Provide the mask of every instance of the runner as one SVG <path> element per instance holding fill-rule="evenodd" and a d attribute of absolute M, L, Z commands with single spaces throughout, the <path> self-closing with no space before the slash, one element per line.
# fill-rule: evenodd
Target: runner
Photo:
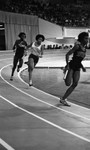
<path fill-rule="evenodd" d="M 18 35 L 20 39 L 16 40 L 14 46 L 13 45 L 13 50 L 15 53 L 13 60 L 13 64 L 12 71 L 10 79 L 12 81 L 13 80 L 13 76 L 16 68 L 17 66 L 17 71 L 18 73 L 23 64 L 23 56 L 26 55 L 27 43 L 25 40 L 26 36 L 27 35 L 23 32 L 22 32 Z M 17 63 L 19 62 L 19 64 Z M 18 67 L 17 65 L 18 64 Z"/>
<path fill-rule="evenodd" d="M 39 34 L 37 35 L 36 36 L 36 41 L 32 43 L 27 47 L 29 48 L 30 47 L 31 48 L 31 52 L 28 58 L 28 62 L 26 62 L 24 63 L 28 65 L 29 82 L 29 86 L 32 86 L 33 85 L 32 80 L 32 74 L 33 70 L 38 62 L 40 57 L 42 57 L 44 48 L 44 46 L 40 44 L 45 40 L 45 37 L 43 35 Z"/>
<path fill-rule="evenodd" d="M 87 32 L 83 32 L 78 35 L 78 39 L 74 46 L 66 55 L 66 66 L 64 71 L 66 72 L 63 72 L 67 74 L 66 77 L 65 79 L 64 77 L 64 79 L 66 86 L 70 86 L 67 90 L 62 98 L 60 98 L 60 103 L 64 104 L 62 105 L 70 106 L 67 102 L 67 100 L 66 102 L 68 96 L 71 94 L 78 84 L 80 77 L 80 71 L 81 67 L 84 72 L 87 70 L 83 67 L 83 66 L 81 62 L 83 62 L 81 61 L 85 58 L 86 52 L 86 47 L 88 42 L 89 36 Z M 72 53 L 73 55 L 73 57 L 71 61 L 69 63 L 69 57 Z"/>

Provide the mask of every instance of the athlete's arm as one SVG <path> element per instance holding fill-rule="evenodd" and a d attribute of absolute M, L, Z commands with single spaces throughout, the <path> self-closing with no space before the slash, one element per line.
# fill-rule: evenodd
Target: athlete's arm
<path fill-rule="evenodd" d="M 83 72 L 86 72 L 86 68 L 82 65 L 84 64 L 81 64 L 81 69 L 82 67 Z"/>
<path fill-rule="evenodd" d="M 26 57 L 28 53 L 30 49 L 28 49 L 32 47 L 32 43 L 28 45 L 28 43 L 26 47 L 25 46 L 24 54 Z"/>
<path fill-rule="evenodd" d="M 67 66 L 69 62 L 69 56 L 73 54 L 79 47 L 79 45 L 77 43 L 68 53 L 67 51 L 66 58 L 66 62 Z"/>
<path fill-rule="evenodd" d="M 41 48 L 41 55 L 43 55 L 44 51 L 44 45 L 42 45 Z"/>

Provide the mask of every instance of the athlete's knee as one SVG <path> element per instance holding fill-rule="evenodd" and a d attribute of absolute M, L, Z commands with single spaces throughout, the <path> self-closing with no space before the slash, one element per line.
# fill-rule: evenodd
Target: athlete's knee
<path fill-rule="evenodd" d="M 71 82 L 69 82 L 65 81 L 65 85 L 68 86 L 72 85 L 71 84 Z"/>
<path fill-rule="evenodd" d="M 28 65 L 28 71 L 33 71 L 34 67 L 33 65 Z"/>
<path fill-rule="evenodd" d="M 15 65 L 17 64 L 13 65 L 12 70 L 15 70 L 17 65 Z"/>
<path fill-rule="evenodd" d="M 78 82 L 74 82 L 72 85 L 73 89 L 74 88 L 78 85 Z"/>
<path fill-rule="evenodd" d="M 33 71 L 33 67 L 30 67 L 29 70 L 32 71 Z"/>
<path fill-rule="evenodd" d="M 65 82 L 65 84 L 66 86 L 70 86 L 71 84 L 71 80 L 68 80 L 66 77 Z"/>
<path fill-rule="evenodd" d="M 23 64 L 23 60 L 22 58 L 19 62 L 19 68 L 21 68 Z"/>

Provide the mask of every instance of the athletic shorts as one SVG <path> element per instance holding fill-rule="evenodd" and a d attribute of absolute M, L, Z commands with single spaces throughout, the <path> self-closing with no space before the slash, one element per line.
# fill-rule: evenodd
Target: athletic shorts
<path fill-rule="evenodd" d="M 33 58 L 34 59 L 34 63 L 37 64 L 39 60 L 39 57 L 33 54 L 31 54 L 30 53 L 29 58 Z"/>
<path fill-rule="evenodd" d="M 69 63 L 70 70 L 71 69 L 75 71 L 80 71 L 81 67 L 81 62 L 74 62 L 72 59 Z"/>

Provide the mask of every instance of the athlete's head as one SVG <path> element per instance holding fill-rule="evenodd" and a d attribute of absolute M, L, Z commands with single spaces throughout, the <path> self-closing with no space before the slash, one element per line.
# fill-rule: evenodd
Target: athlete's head
<path fill-rule="evenodd" d="M 45 37 L 41 34 L 36 35 L 36 38 L 35 38 L 38 43 L 40 43 L 44 41 L 45 39 Z"/>
<path fill-rule="evenodd" d="M 89 36 L 88 32 L 81 32 L 78 36 L 78 41 L 84 44 L 87 44 L 88 42 Z"/>
<path fill-rule="evenodd" d="M 18 36 L 20 36 L 18 37 L 24 40 L 26 38 L 26 34 L 24 32 L 20 32 Z"/>

